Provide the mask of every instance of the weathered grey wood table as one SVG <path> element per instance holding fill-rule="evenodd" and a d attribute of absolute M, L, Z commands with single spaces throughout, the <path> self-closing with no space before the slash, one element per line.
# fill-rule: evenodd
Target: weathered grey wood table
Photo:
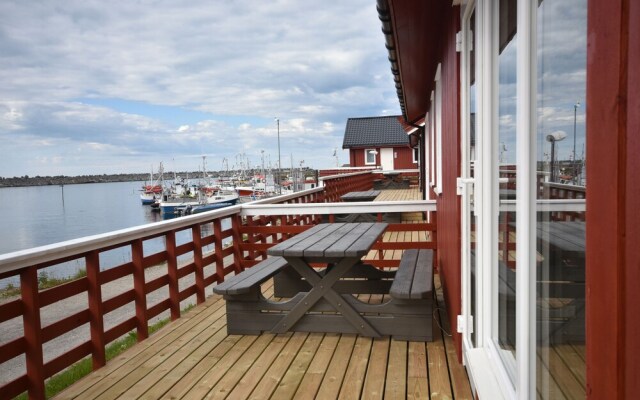
<path fill-rule="evenodd" d="M 320 224 L 296 236 L 269 249 L 267 253 L 271 256 L 281 256 L 312 286 L 309 292 L 301 293 L 288 313 L 284 315 L 272 329 L 272 333 L 281 333 L 292 329 L 320 300 L 324 300 L 344 318 L 337 320 L 327 315 L 326 318 L 306 318 L 306 331 L 327 331 L 328 325 L 335 323 L 331 331 L 335 330 L 337 325 L 347 322 L 351 327 L 345 327 L 344 331 L 355 331 L 365 336 L 380 337 L 380 333 L 356 309 L 356 304 L 342 296 L 334 289 L 334 284 L 367 254 L 373 245 L 380 237 L 387 227 L 387 223 L 353 223 L 347 224 L 336 223 L 332 224 Z M 323 276 L 311 267 L 310 263 L 324 263 L 332 266 Z"/>
<path fill-rule="evenodd" d="M 367 191 L 350 192 L 340 197 L 345 202 L 369 201 L 373 201 L 381 192 L 380 190 L 370 190 Z"/>

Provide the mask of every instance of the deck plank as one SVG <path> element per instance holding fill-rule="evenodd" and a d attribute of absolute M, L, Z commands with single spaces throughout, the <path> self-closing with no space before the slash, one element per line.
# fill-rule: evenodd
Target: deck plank
<path fill-rule="evenodd" d="M 449 399 L 453 398 L 445 349 L 444 342 L 441 331 L 434 325 L 433 341 L 427 343 L 427 353 L 429 376 L 430 398 L 435 399 Z"/>
<path fill-rule="evenodd" d="M 427 355 L 426 344 L 422 342 L 408 342 L 408 361 L 407 384 L 407 398 L 416 400 L 421 399 L 428 399 L 430 396 L 427 363 Z"/>
<path fill-rule="evenodd" d="M 162 380 L 151 387 L 140 398 L 149 400 L 164 397 L 169 397 L 178 398 L 198 382 L 206 373 L 214 365 L 222 359 L 234 346 L 238 345 L 242 346 L 241 341 L 248 342 L 253 342 L 238 335 L 226 336 L 222 342 L 217 344 L 213 349 L 206 354 L 201 354 L 200 351 L 192 353 L 185 361 L 176 367 L 171 373 L 166 375 Z"/>
<path fill-rule="evenodd" d="M 323 339 L 309 367 L 305 373 L 293 398 L 300 399 L 314 399 L 317 393 L 333 359 L 334 353 L 338 348 L 342 335 L 336 334 L 326 334 Z M 347 351 L 352 352 L 348 344 L 343 344 L 341 351 Z M 355 336 L 351 336 L 353 342 L 355 342 Z M 331 367 L 336 368 L 335 365 Z"/>
<path fill-rule="evenodd" d="M 378 338 L 373 340 L 373 344 L 372 347 L 361 397 L 363 399 L 382 399 L 384 395 L 385 383 L 388 362 L 390 339 L 388 338 Z"/>
<path fill-rule="evenodd" d="M 407 381 L 406 377 L 407 373 L 407 342 L 403 341 L 391 340 L 390 345 L 385 385 L 384 398 L 387 400 L 402 400 L 406 398 L 407 394 L 406 390 L 407 386 Z"/>
<path fill-rule="evenodd" d="M 100 399 L 104 398 L 108 399 L 117 397 L 144 377 L 148 373 L 169 357 L 178 351 L 183 345 L 197 336 L 210 327 L 217 330 L 222 328 L 226 322 L 224 318 L 225 312 L 224 307 L 219 307 L 215 312 L 208 315 L 199 323 L 184 333 L 179 330 L 170 342 L 160 349 L 149 347 L 139 354 L 135 361 L 137 362 L 128 363 L 117 369 L 100 381 L 88 388 L 82 393 L 82 397 Z"/>
<path fill-rule="evenodd" d="M 360 397 L 362 390 L 370 354 L 373 340 L 367 337 L 358 336 L 346 371 L 338 399 L 355 399 Z"/>
<path fill-rule="evenodd" d="M 165 375 L 172 375 L 176 374 L 177 367 L 192 353 L 204 344 L 205 348 L 204 351 L 209 351 L 218 344 L 222 342 L 227 336 L 225 322 L 225 318 L 219 318 L 215 323 L 205 328 L 194 337 L 187 342 L 177 348 L 173 354 L 165 356 L 164 352 L 160 354 L 157 360 L 151 359 L 139 367 L 132 373 L 118 383 L 118 386 L 130 385 L 130 388 L 118 395 L 124 398 L 137 398 L 143 394 L 147 388 L 152 387 L 162 381 Z M 108 391 L 101 398 L 110 398 L 114 397 Z M 208 335 L 206 330 L 211 331 Z"/>
<path fill-rule="evenodd" d="M 223 375 L 213 387 L 204 394 L 208 399 L 214 399 L 225 398 L 245 375 L 261 356 L 271 345 L 275 348 L 282 348 L 290 335 L 282 335 L 264 334 L 259 336 L 249 349 L 231 366 L 223 371 Z M 189 393 L 185 398 L 205 398 L 201 393 L 193 394 Z M 270 352 L 267 357 L 274 353 Z"/>
<path fill-rule="evenodd" d="M 244 373 L 241 378 L 230 391 L 223 387 L 219 392 L 222 395 L 215 394 L 212 398 L 247 399 L 255 389 L 264 390 L 270 393 L 273 389 L 259 387 L 259 383 L 262 382 L 269 372 L 275 374 L 273 367 L 279 365 L 281 361 L 286 362 L 285 369 L 307 336 L 304 334 L 296 334 L 288 333 L 279 335 L 274 339 L 258 358 L 254 361 L 249 370 Z"/>
<path fill-rule="evenodd" d="M 311 363 L 319 348 L 325 335 L 318 333 L 311 333 L 298 353 L 284 376 L 278 385 L 272 396 L 273 399 L 292 399 L 301 383 L 304 376 L 310 367 Z"/>
<path fill-rule="evenodd" d="M 125 368 L 130 369 L 134 368 L 146 359 L 142 356 L 147 349 L 161 347 L 164 341 L 169 341 L 173 340 L 179 336 L 182 329 L 189 329 L 208 316 L 208 311 L 211 311 L 210 307 L 214 307 L 214 311 L 224 306 L 224 302 L 220 296 L 212 296 L 204 303 L 176 321 L 170 323 L 164 328 L 153 334 L 146 340 L 137 344 L 127 351 L 121 354 L 108 362 L 107 366 L 100 369 L 88 375 L 56 396 L 60 399 L 71 399 L 81 395 L 110 375 L 121 368 Z"/>
<path fill-rule="evenodd" d="M 436 291 L 436 296 L 438 307 L 438 312 L 437 316 L 439 319 L 440 325 L 446 333 L 441 331 L 444 340 L 451 385 L 455 399 L 473 399 L 473 395 L 470 387 L 468 383 L 469 379 L 465 367 L 458 362 L 457 352 L 451 334 L 452 330 L 447 317 L 441 310 L 444 310 L 444 296 L 442 291 Z M 436 276 L 434 284 L 441 287 L 439 276 Z"/>
<path fill-rule="evenodd" d="M 198 365 L 199 369 L 194 369 L 168 392 L 163 397 L 178 399 L 203 398 L 223 376 L 227 370 L 233 366 L 236 362 L 245 352 L 249 350 L 260 337 L 254 336 L 242 336 L 240 340 L 220 358 L 211 358 L 203 360 L 205 362 Z M 270 340 L 270 337 L 263 336 L 262 341 Z"/>
<path fill-rule="evenodd" d="M 317 392 L 317 397 L 322 398 L 333 399 L 338 397 L 347 368 L 356 340 L 357 336 L 353 334 L 345 334 L 341 336 L 330 363 L 324 372 L 324 376 Z"/>

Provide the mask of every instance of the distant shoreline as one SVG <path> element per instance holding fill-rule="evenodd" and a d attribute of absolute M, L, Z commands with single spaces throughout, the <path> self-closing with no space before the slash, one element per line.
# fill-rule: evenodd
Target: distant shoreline
<path fill-rule="evenodd" d="M 92 175 L 70 176 L 38 176 L 32 177 L 28 176 L 5 178 L 7 177 L 0 177 L 0 188 L 7 187 L 49 186 L 56 185 L 85 184 L 94 183 L 128 182 L 137 181 L 149 181 L 149 173 L 128 173 L 126 174 L 112 174 Z M 176 172 L 176 175 L 184 177 L 195 178 L 200 177 L 202 172 L 194 171 Z M 170 180 L 175 174 L 170 171 L 165 171 L 164 176 Z M 211 171 L 210 174 L 215 177 L 219 176 L 223 173 L 219 171 Z M 255 173 L 259 173 L 259 170 L 251 170 L 246 172 L 250 176 Z M 304 167 L 305 172 L 311 171 L 308 167 Z"/>
<path fill-rule="evenodd" d="M 0 188 L 5 187 L 47 186 L 54 185 L 86 184 L 93 183 L 127 182 L 130 181 L 142 181 L 149 180 L 149 174 L 137 174 L 132 174 L 93 175 L 75 176 L 39 176 L 31 177 L 27 176 L 8 178 L 0 177 Z"/>

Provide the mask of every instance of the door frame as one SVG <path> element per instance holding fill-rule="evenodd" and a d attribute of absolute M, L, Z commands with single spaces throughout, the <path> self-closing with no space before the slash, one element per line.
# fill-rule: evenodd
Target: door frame
<path fill-rule="evenodd" d="M 536 67 L 531 61 L 535 61 L 536 37 L 536 4 L 523 0 L 518 0 L 517 24 L 519 33 L 516 39 L 517 52 L 516 149 L 517 154 L 516 203 L 517 222 L 516 242 L 521 244 L 516 254 L 516 264 L 522 266 L 516 276 L 516 338 L 515 373 L 513 383 L 499 354 L 500 350 L 492 339 L 497 331 L 497 314 L 494 308 L 497 297 L 498 235 L 499 189 L 498 174 L 499 168 L 497 132 L 498 86 L 497 49 L 497 3 L 486 0 L 470 0 L 461 11 L 462 52 L 461 57 L 461 168 L 464 175 L 468 170 L 469 155 L 466 147 L 469 133 L 468 46 L 468 22 L 472 12 L 476 12 L 474 47 L 475 45 L 476 113 L 476 135 L 475 139 L 476 159 L 473 185 L 476 214 L 476 316 L 476 345 L 469 340 L 469 332 L 463 332 L 463 359 L 475 388 L 485 395 L 490 391 L 489 397 L 528 398 L 536 394 L 535 277 L 535 236 L 531 231 L 535 226 L 535 205 L 536 137 L 536 86 Z M 470 320 L 470 278 L 469 257 L 462 242 L 462 314 L 464 322 Z M 463 206 L 461 218 L 462 235 L 468 228 L 467 208 Z M 495 385 L 503 390 L 496 394 Z M 483 135 L 484 131 L 494 134 Z"/>

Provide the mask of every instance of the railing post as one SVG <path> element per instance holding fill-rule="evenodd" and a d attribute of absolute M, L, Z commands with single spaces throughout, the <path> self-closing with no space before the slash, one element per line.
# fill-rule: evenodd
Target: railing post
<path fill-rule="evenodd" d="M 45 399 L 45 377 L 43 357 L 41 327 L 39 294 L 38 289 L 37 269 L 36 266 L 31 266 L 22 271 L 20 275 L 21 293 L 24 311 L 23 316 L 23 320 L 25 344 L 25 354 L 28 385 L 28 393 L 30 399 Z"/>
<path fill-rule="evenodd" d="M 104 322 L 103 320 L 104 312 L 101 292 L 99 251 L 91 251 L 85 256 L 88 287 L 87 292 L 90 317 L 90 330 L 92 353 L 92 363 L 93 371 L 107 364 L 106 363 L 104 329 Z"/>
<path fill-rule="evenodd" d="M 256 226 L 256 224 L 253 217 L 251 216 L 247 216 L 246 219 L 247 227 L 248 227 L 250 231 L 247 235 L 247 242 L 250 244 L 255 244 L 256 242 L 256 237 L 255 233 L 250 229 L 255 226 Z M 250 250 L 249 252 L 248 259 L 251 260 L 255 260 L 256 258 L 256 253 L 258 253 L 254 250 Z"/>
<path fill-rule="evenodd" d="M 165 243 L 167 255 L 167 270 L 169 281 L 168 285 L 169 293 L 170 305 L 171 321 L 175 320 L 179 318 L 181 313 L 180 308 L 179 289 L 178 266 L 176 250 L 176 235 L 174 230 L 166 232 L 165 239 Z"/>
<path fill-rule="evenodd" d="M 232 226 L 232 232 L 234 252 L 234 261 L 236 274 L 243 270 L 242 260 L 243 262 L 243 252 L 241 247 L 242 245 L 242 238 L 240 232 L 241 220 L 241 216 L 238 214 L 231 216 Z"/>
<path fill-rule="evenodd" d="M 143 247 L 142 240 L 138 239 L 132 242 L 132 254 L 134 289 L 134 294 L 136 314 L 136 320 L 137 338 L 138 342 L 148 338 L 147 303 L 146 300 L 145 279 Z"/>
<path fill-rule="evenodd" d="M 196 294 L 196 298 L 197 304 L 202 304 L 205 300 L 204 266 L 202 246 L 201 228 L 200 224 L 197 224 L 192 227 L 192 238 L 194 245 L 194 256 L 195 272 Z"/>
<path fill-rule="evenodd" d="M 216 218 L 213 222 L 214 232 L 214 247 L 216 263 L 216 267 L 217 283 L 223 282 L 225 274 L 224 271 L 224 260 L 222 242 L 222 237 L 221 220 Z"/>

